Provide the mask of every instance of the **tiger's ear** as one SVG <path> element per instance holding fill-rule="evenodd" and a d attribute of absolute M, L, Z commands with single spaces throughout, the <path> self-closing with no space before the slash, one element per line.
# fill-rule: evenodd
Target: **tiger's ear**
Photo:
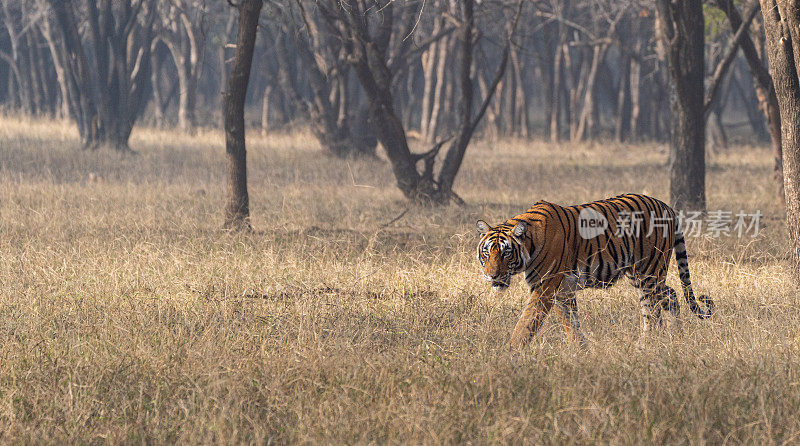
<path fill-rule="evenodd" d="M 478 220 L 476 225 L 478 230 L 481 235 L 485 235 L 487 233 L 491 230 L 491 226 L 486 222 L 482 220 Z"/>
<path fill-rule="evenodd" d="M 519 221 L 514 227 L 512 231 L 512 234 L 516 237 L 522 237 L 525 233 L 526 232 L 528 227 L 528 223 L 523 221 Z"/>

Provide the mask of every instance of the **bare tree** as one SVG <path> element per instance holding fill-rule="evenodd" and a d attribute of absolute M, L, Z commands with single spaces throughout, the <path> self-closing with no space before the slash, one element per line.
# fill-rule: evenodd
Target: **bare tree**
<path fill-rule="evenodd" d="M 430 108 L 429 113 L 425 114 L 427 110 L 423 110 L 423 122 L 421 122 L 421 132 L 426 141 L 433 142 L 436 137 L 440 121 L 440 115 L 445 107 L 445 91 L 448 62 L 452 62 L 452 56 L 448 54 L 450 46 L 448 41 L 450 37 L 447 37 L 435 43 L 428 52 L 428 66 L 429 72 L 425 73 L 428 78 L 433 78 L 433 83 L 432 94 L 427 98 L 430 103 Z M 438 21 L 439 26 L 434 28 L 434 31 L 440 31 L 443 26 L 444 20 L 443 18 Z"/>
<path fill-rule="evenodd" d="M 509 22 L 506 43 L 502 51 L 501 61 L 486 95 L 477 113 L 473 115 L 472 106 L 473 101 L 474 81 L 472 77 L 472 62 L 474 31 L 475 25 L 473 0 L 465 0 L 462 5 L 464 25 L 462 34 L 460 38 L 461 47 L 460 62 L 460 81 L 461 89 L 460 116 L 460 123 L 456 139 L 447 152 L 443 162 L 438 181 L 439 194 L 445 197 L 457 197 L 452 188 L 457 173 L 460 168 L 465 152 L 474 132 L 487 109 L 499 82 L 506 71 L 508 62 L 512 36 L 521 14 L 523 4 L 521 0 L 518 4 L 514 18 Z"/>
<path fill-rule="evenodd" d="M 12 84 L 16 87 L 15 93 L 20 105 L 23 109 L 30 113 L 34 112 L 34 108 L 30 83 L 31 79 L 27 72 L 27 59 L 22 48 L 25 42 L 24 38 L 31 29 L 24 22 L 29 19 L 23 10 L 24 3 L 11 2 L 7 0 L 2 0 L 0 4 L 2 8 L 3 20 L 9 40 L 10 51 L 0 51 L 0 56 L 10 67 Z"/>
<path fill-rule="evenodd" d="M 151 45 L 151 78 L 153 113 L 153 118 L 157 126 L 162 128 L 167 126 L 168 116 L 167 110 L 170 104 L 178 94 L 179 82 L 169 75 L 167 67 L 171 56 L 165 43 L 159 38 L 156 38 Z"/>
<path fill-rule="evenodd" d="M 337 30 L 347 52 L 348 57 L 367 96 L 374 129 L 388 156 L 399 188 L 407 198 L 415 202 L 432 203 L 446 203 L 453 199 L 461 201 L 452 191 L 452 184 L 461 162 L 466 146 L 474 131 L 476 123 L 484 113 L 500 78 L 505 71 L 510 41 L 510 32 L 506 39 L 501 65 L 489 92 L 477 116 L 463 119 L 458 139 L 450 148 L 442 166 L 438 180 L 434 176 L 434 160 L 445 141 L 438 142 L 430 151 L 420 154 L 412 154 L 409 148 L 405 130 L 396 108 L 393 92 L 395 68 L 406 56 L 409 46 L 395 34 L 395 1 L 385 0 L 377 3 L 361 0 L 346 0 L 340 5 L 338 1 L 333 0 L 326 2 L 317 2 L 331 29 Z M 463 116 L 471 115 L 473 85 L 471 81 L 472 57 L 474 30 L 473 1 L 469 0 L 461 3 L 462 24 L 461 51 L 462 89 L 461 107 Z M 402 28 L 405 35 L 413 30 L 413 21 Z M 515 18 L 511 23 L 516 24 L 523 4 L 520 0 Z M 423 165 L 421 170 L 417 170 L 417 164 L 420 160 Z M 392 41 L 401 42 L 390 49 Z"/>
<path fill-rule="evenodd" d="M 0 37 L 0 61 L 5 62 L 8 68 L 8 95 L 14 107 L 28 114 L 39 115 L 54 115 L 57 107 L 58 90 L 50 81 L 56 72 L 51 68 L 54 64 L 44 49 L 42 24 L 46 21 L 46 9 L 39 1 L 27 0 L 1 0 L 0 5 L 0 19 L 3 23 L 7 40 L 7 46 L 3 44 Z"/>
<path fill-rule="evenodd" d="M 745 20 L 740 22 L 727 49 L 721 54 L 720 59 L 708 83 L 708 88 L 704 88 L 704 49 L 705 33 L 702 4 L 691 0 L 657 0 L 660 32 L 669 74 L 672 82 L 671 100 L 670 193 L 672 203 L 677 209 L 694 210 L 705 210 L 705 130 L 706 118 L 712 111 L 719 97 L 720 86 L 757 11 L 757 4 L 752 3 L 745 14 Z"/>
<path fill-rule="evenodd" d="M 707 87 L 705 92 L 704 107 L 708 131 L 712 147 L 727 148 L 728 140 L 722 122 L 722 115 L 730 88 L 729 81 L 724 80 L 736 56 L 751 23 L 759 9 L 757 1 L 753 0 L 745 13 L 745 21 L 739 20 L 737 27 L 733 29 L 734 33 L 732 38 L 720 39 L 716 46 L 716 67 L 707 83 Z M 729 40 L 727 47 L 723 50 L 724 42 Z M 721 94 L 724 89 L 725 94 Z"/>
<path fill-rule="evenodd" d="M 224 123 L 226 140 L 227 204 L 225 210 L 225 228 L 233 230 L 250 230 L 249 211 L 249 199 L 247 187 L 247 177 L 244 108 L 255 45 L 257 27 L 263 0 L 244 0 L 236 6 L 231 0 L 230 3 L 238 9 L 239 16 L 236 49 L 226 91 L 224 95 Z"/>
<path fill-rule="evenodd" d="M 783 164 L 783 170 L 787 223 L 787 229 L 790 237 L 793 268 L 793 279 L 800 284 L 800 77 L 798 73 L 800 53 L 800 0 L 789 0 L 778 2 L 774 0 L 761 0 L 761 9 L 763 14 L 770 69 L 775 87 L 781 117 Z"/>
<path fill-rule="evenodd" d="M 779 108 L 774 86 L 765 62 L 759 54 L 756 46 L 748 33 L 743 33 L 741 40 L 742 52 L 750 70 L 753 80 L 753 84 L 760 108 L 767 122 L 770 138 L 773 145 L 775 156 L 774 172 L 778 185 L 778 194 L 782 200 L 784 196 L 783 185 L 781 131 L 781 124 Z M 740 29 L 745 22 L 732 0 L 716 0 L 716 6 L 725 13 L 733 29 Z"/>
<path fill-rule="evenodd" d="M 93 91 L 89 64 L 78 33 L 78 26 L 71 1 L 48 0 L 53 9 L 57 24 L 56 29 L 58 30 L 57 45 L 52 45 L 53 59 L 60 59 L 60 63 L 64 68 L 68 95 L 66 100 L 69 104 L 70 113 L 77 122 L 79 133 L 84 147 L 95 147 L 100 138 L 98 126 L 98 110 Z"/>
<path fill-rule="evenodd" d="M 422 58 L 421 65 L 423 76 L 423 85 L 420 116 L 420 132 L 423 138 L 430 142 L 432 135 L 429 129 L 432 122 L 431 115 L 434 98 L 434 88 L 436 84 L 438 67 L 442 69 L 440 77 L 443 77 L 445 64 L 441 63 L 437 65 L 436 60 L 439 46 L 444 46 L 446 55 L 446 46 L 444 42 L 438 42 L 431 45 L 428 50 L 423 53 Z M 439 33 L 444 25 L 444 13 L 442 16 L 434 20 L 433 34 Z M 431 7 L 437 6 L 434 2 Z M 443 84 L 443 78 L 440 83 Z"/>
<path fill-rule="evenodd" d="M 292 38 L 299 59 L 307 71 L 307 80 L 310 87 L 310 96 L 304 97 L 296 86 L 285 90 L 295 103 L 304 108 L 310 119 L 311 129 L 323 148 L 337 157 L 364 156 L 374 156 L 377 143 L 375 138 L 369 138 L 369 126 L 360 125 L 362 120 L 366 119 L 349 87 L 350 79 L 350 66 L 347 60 L 347 53 L 342 42 L 334 32 L 320 30 L 329 24 L 320 18 L 314 2 L 290 1 L 285 9 L 298 16 L 296 20 L 301 23 L 302 30 L 283 30 Z M 290 18 L 281 20 L 285 26 L 293 26 L 295 21 Z M 364 138 L 354 132 L 357 128 L 364 132 Z"/>
<path fill-rule="evenodd" d="M 690 210 L 705 210 L 706 203 L 705 190 L 705 133 L 704 82 L 704 18 L 701 2 L 694 0 L 656 0 L 668 69 L 672 82 L 672 91 L 670 97 L 671 110 L 670 165 L 670 197 L 672 205 L 677 209 Z"/>
<path fill-rule="evenodd" d="M 165 43 L 173 59 L 177 72 L 179 89 L 178 118 L 178 127 L 185 132 L 192 132 L 196 124 L 195 111 L 197 100 L 197 87 L 204 60 L 207 29 L 207 13 L 205 1 L 171 0 L 162 3 L 161 14 L 161 21 L 157 37 Z"/>
<path fill-rule="evenodd" d="M 597 110 L 595 101 L 596 91 L 595 87 L 599 69 L 612 42 L 612 38 L 616 33 L 617 26 L 623 18 L 626 12 L 626 7 L 611 8 L 604 4 L 605 8 L 601 9 L 605 14 L 596 14 L 595 17 L 607 17 L 601 22 L 595 19 L 597 29 L 601 27 L 607 29 L 602 37 L 594 35 L 592 41 L 587 44 L 592 47 L 591 65 L 587 71 L 582 94 L 583 98 L 583 103 L 572 140 L 581 141 L 595 134 L 596 120 L 595 114 Z"/>
<path fill-rule="evenodd" d="M 114 0 L 88 1 L 84 3 L 86 14 L 84 20 L 88 23 L 86 43 L 81 37 L 72 0 L 48 0 L 53 10 L 61 48 L 52 58 L 59 58 L 68 79 L 70 110 L 78 125 L 82 141 L 86 147 L 95 148 L 101 145 L 107 145 L 118 150 L 127 151 L 129 138 L 135 121 L 141 113 L 147 99 L 146 94 L 150 73 L 150 53 L 156 9 L 153 0 Z M 92 57 L 87 57 L 90 50 Z"/>

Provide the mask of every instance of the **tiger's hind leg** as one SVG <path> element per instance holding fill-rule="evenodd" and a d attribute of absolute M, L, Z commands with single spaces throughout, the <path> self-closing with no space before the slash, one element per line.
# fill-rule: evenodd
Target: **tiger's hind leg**
<path fill-rule="evenodd" d="M 634 277 L 631 282 L 636 289 L 639 297 L 639 303 L 641 319 L 641 333 L 644 335 L 650 332 L 653 328 L 661 325 L 661 316 L 662 306 L 657 292 L 657 280 L 653 277 Z"/>
<path fill-rule="evenodd" d="M 664 283 L 659 283 L 657 290 L 657 295 L 662 309 L 671 315 L 667 319 L 667 323 L 671 331 L 676 331 L 680 332 L 681 328 L 679 316 L 680 312 L 680 306 L 677 294 L 675 290 Z"/>
<path fill-rule="evenodd" d="M 680 329 L 679 320 L 679 302 L 675 290 L 665 284 L 665 277 L 662 275 L 657 277 L 634 278 L 632 282 L 639 296 L 642 321 L 642 334 L 650 332 L 655 327 L 659 327 L 663 326 L 662 310 L 672 315 L 668 320 L 668 325 L 672 328 Z"/>
<path fill-rule="evenodd" d="M 578 317 L 578 311 L 577 302 L 574 295 L 576 290 L 576 285 L 565 279 L 558 291 L 555 298 L 554 307 L 561 321 L 566 334 L 571 340 L 575 342 L 583 348 L 585 348 L 587 343 L 585 338 L 581 331 L 580 324 Z"/>

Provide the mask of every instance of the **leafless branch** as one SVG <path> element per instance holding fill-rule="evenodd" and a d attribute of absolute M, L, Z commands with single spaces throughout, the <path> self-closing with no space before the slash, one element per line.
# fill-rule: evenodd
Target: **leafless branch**
<path fill-rule="evenodd" d="M 708 116 L 714 102 L 718 96 L 719 89 L 721 82 L 728 70 L 735 57 L 751 23 L 760 9 L 760 5 L 758 0 L 751 0 L 750 4 L 744 13 L 742 23 L 732 38 L 729 46 L 714 72 L 707 88 L 704 100 L 704 115 Z"/>

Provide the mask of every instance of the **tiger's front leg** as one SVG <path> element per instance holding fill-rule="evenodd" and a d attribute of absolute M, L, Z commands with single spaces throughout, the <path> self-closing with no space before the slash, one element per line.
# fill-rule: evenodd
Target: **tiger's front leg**
<path fill-rule="evenodd" d="M 511 349 L 519 349 L 525 346 L 533 337 L 541 327 L 547 315 L 553 306 L 556 293 L 562 281 L 561 277 L 547 279 L 538 289 L 532 291 L 530 296 L 526 302 L 525 307 L 515 327 L 511 337 Z"/>

